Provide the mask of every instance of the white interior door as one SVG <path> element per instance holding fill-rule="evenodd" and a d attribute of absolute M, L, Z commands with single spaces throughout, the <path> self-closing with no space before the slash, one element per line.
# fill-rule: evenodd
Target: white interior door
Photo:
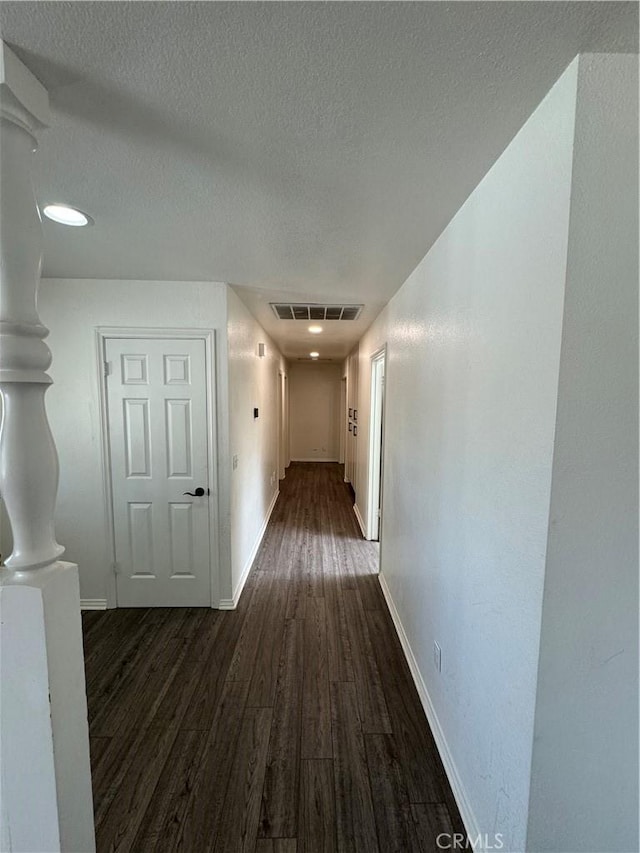
<path fill-rule="evenodd" d="M 209 505 L 208 460 L 207 381 L 205 342 L 200 339 L 126 339 L 106 338 L 105 357 L 107 361 L 107 406 L 111 469 L 118 606 L 211 606 Z"/>

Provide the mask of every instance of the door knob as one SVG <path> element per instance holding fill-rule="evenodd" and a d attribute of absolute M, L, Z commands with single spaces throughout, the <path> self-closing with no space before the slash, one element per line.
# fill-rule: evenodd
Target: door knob
<path fill-rule="evenodd" d="M 182 494 L 197 497 L 201 497 L 205 495 L 205 492 L 208 496 L 210 493 L 210 489 L 205 489 L 201 487 L 197 487 L 194 492 L 186 492 Z"/>

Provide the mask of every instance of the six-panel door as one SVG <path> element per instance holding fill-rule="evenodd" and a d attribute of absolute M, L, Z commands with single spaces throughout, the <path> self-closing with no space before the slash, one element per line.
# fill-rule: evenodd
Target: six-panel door
<path fill-rule="evenodd" d="M 117 579 L 117 602 L 120 607 L 152 606 L 210 606 L 210 572 L 207 393 L 208 389 L 204 340 L 194 339 L 106 339 L 105 354 L 109 367 L 107 379 L 107 401 Z M 204 496 L 196 497 L 185 493 L 195 493 L 197 488 L 204 488 Z"/>

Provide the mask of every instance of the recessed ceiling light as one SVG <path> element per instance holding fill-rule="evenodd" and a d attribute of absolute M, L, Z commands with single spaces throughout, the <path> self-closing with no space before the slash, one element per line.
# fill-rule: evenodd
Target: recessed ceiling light
<path fill-rule="evenodd" d="M 315 352 L 310 352 L 310 356 L 313 360 L 314 359 L 319 357 L 319 353 L 314 351 Z"/>
<path fill-rule="evenodd" d="M 77 209 L 66 205 L 58 204 L 48 204 L 43 209 L 43 213 L 46 217 L 55 222 L 61 224 L 74 227 L 81 227 L 93 224 L 93 220 L 88 215 Z"/>
<path fill-rule="evenodd" d="M 313 334 L 317 334 L 322 333 L 323 329 L 322 327 L 317 325 L 313 325 L 308 328 L 308 331 Z"/>

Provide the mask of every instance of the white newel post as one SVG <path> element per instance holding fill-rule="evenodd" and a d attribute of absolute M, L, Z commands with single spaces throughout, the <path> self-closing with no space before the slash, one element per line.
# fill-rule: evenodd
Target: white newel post
<path fill-rule="evenodd" d="M 31 164 L 37 133 L 48 121 L 48 93 L 4 43 L 0 42 L 0 386 L 3 422 L 0 427 L 0 490 L 11 525 L 14 548 L 0 572 L 0 851 L 46 853 L 53 851 L 89 852 L 95 850 L 78 574 L 77 565 L 58 561 L 64 549 L 55 540 L 54 513 L 58 476 L 58 460 L 45 409 L 45 392 L 52 381 L 46 372 L 52 359 L 43 338 L 48 334 L 37 313 L 37 293 L 41 271 L 42 229 L 31 181 Z"/>

